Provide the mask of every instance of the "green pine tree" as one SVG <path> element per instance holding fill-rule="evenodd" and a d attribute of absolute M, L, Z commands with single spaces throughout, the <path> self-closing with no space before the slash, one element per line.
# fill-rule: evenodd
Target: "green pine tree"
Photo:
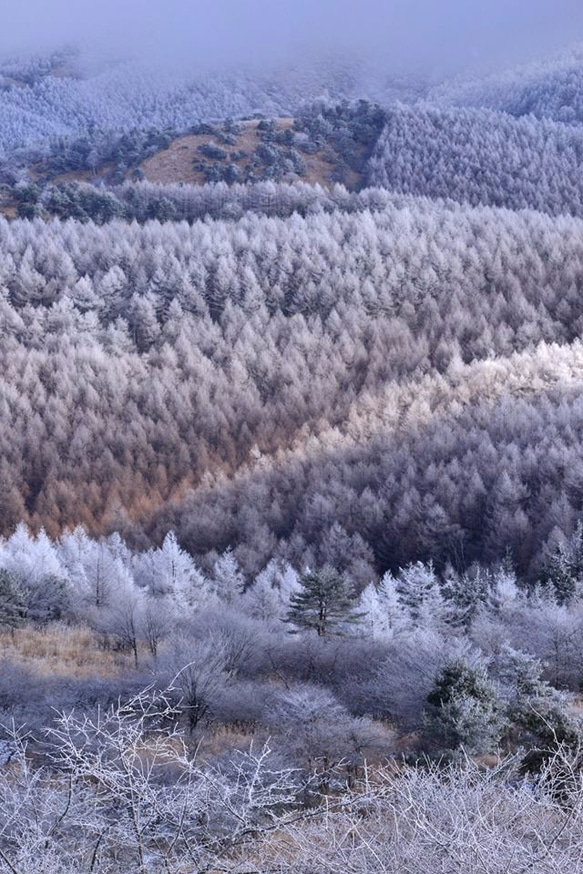
<path fill-rule="evenodd" d="M 481 666 L 473 667 L 460 660 L 444 667 L 436 679 L 433 688 L 428 696 L 424 716 L 426 738 L 432 744 L 444 749 L 454 750 L 464 748 L 471 753 L 488 752 L 495 748 L 501 737 L 506 725 L 502 706 L 497 697 L 496 689 L 489 679 L 485 668 Z"/>
<path fill-rule="evenodd" d="M 576 576 L 576 569 L 573 565 L 572 554 L 569 543 L 565 542 L 559 542 L 547 561 L 543 574 L 543 582 L 550 582 L 554 588 L 556 597 L 560 604 L 569 603 L 575 594 L 577 581 Z"/>
<path fill-rule="evenodd" d="M 302 629 L 315 630 L 320 637 L 343 634 L 347 625 L 358 623 L 364 615 L 355 611 L 356 600 L 346 579 L 331 567 L 327 566 L 320 571 L 307 573 L 300 578 L 301 590 L 291 598 L 289 611 L 284 621 L 296 627 L 292 633 Z"/>

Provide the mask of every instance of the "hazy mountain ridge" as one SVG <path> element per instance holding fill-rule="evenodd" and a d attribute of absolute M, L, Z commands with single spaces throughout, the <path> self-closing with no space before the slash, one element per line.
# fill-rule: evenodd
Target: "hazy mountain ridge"
<path fill-rule="evenodd" d="M 509 69 L 483 78 L 479 77 L 445 83 L 430 91 L 429 100 L 438 104 L 481 107 L 497 111 L 503 111 L 518 117 L 528 115 L 564 123 L 578 125 L 583 121 L 583 109 L 581 94 L 581 82 L 583 74 L 583 47 L 577 46 L 553 58 Z"/>
<path fill-rule="evenodd" d="M 149 66 L 143 62 L 129 61 L 112 65 L 87 78 L 42 76 L 25 87 L 0 91 L 0 152 L 8 153 L 16 149 L 41 143 L 51 137 L 81 135 L 89 129 L 125 131 L 169 128 L 183 132 L 199 121 L 221 121 L 228 117 L 239 119 L 259 112 L 271 117 L 293 115 L 302 104 L 324 97 L 333 100 L 360 98 L 375 100 L 407 94 L 425 86 L 403 76 L 391 76 L 389 71 L 378 70 L 358 58 L 331 57 L 325 61 L 318 61 L 307 55 L 305 61 L 261 71 L 253 70 L 196 71 Z M 16 62 L 8 70 L 19 71 Z"/>

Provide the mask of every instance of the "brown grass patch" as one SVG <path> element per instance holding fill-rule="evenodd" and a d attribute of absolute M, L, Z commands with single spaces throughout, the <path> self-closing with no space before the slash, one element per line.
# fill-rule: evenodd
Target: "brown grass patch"
<path fill-rule="evenodd" d="M 106 164 L 94 171 L 88 170 L 71 171 L 59 174 L 50 179 L 51 184 L 62 184 L 78 182 L 94 183 L 98 179 L 107 178 L 115 169 L 115 164 Z"/>
<path fill-rule="evenodd" d="M 83 626 L 71 627 L 58 622 L 42 628 L 27 627 L 0 634 L 0 658 L 6 658 L 31 670 L 39 676 L 82 678 L 92 676 L 106 676 L 119 675 L 132 669 L 133 660 L 128 654 L 103 650 L 100 646 L 99 638 L 92 630 Z"/>
<path fill-rule="evenodd" d="M 208 167 L 213 163 L 198 152 L 199 147 L 217 139 L 216 135 L 208 134 L 182 136 L 173 141 L 168 148 L 153 155 L 145 160 L 140 166 L 146 180 L 157 184 L 178 184 L 205 185 L 205 172 L 194 168 L 195 161 Z M 231 162 L 240 168 L 243 178 L 248 169 L 250 160 L 261 141 L 258 130 L 259 120 L 253 120 L 238 123 L 240 130 L 234 145 L 219 144 L 230 155 L 242 149 L 250 156 Z M 331 187 L 330 174 L 334 169 L 334 165 L 325 160 L 321 151 L 314 155 L 303 155 L 307 168 L 307 173 L 301 177 L 301 181 Z M 277 122 L 277 130 L 282 131 L 292 128 L 294 122 L 293 118 L 279 118 Z"/>
<path fill-rule="evenodd" d="M 256 738 L 256 734 L 252 728 L 246 729 L 221 724 L 204 731 L 201 737 L 197 737 L 197 756 L 202 762 L 215 759 L 225 753 L 236 750 L 247 751 L 253 741 L 258 740 L 256 746 L 260 747 L 267 737 Z"/>

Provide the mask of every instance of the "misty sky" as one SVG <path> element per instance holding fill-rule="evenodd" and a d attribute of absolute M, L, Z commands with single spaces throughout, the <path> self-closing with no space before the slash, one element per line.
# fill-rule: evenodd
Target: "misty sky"
<path fill-rule="evenodd" d="M 0 49 L 2 53 L 48 47 L 65 42 L 79 42 L 117 52 L 176 58 L 236 60 L 285 55 L 297 48 L 381 48 L 402 61 L 453 62 L 458 58 L 465 60 L 475 57 L 503 55 L 515 47 L 517 55 L 555 49 L 563 43 L 583 39 L 583 0 L 292 0 L 156 0 L 0 0 Z"/>

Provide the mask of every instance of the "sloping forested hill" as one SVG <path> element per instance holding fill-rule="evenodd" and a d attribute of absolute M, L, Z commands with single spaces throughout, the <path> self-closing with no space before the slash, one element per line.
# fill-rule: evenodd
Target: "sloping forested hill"
<path fill-rule="evenodd" d="M 379 210 L 274 218 L 251 216 L 231 222 L 82 225 L 74 222 L 2 222 L 0 233 L 3 343 L 2 522 L 6 531 L 22 517 L 53 532 L 81 520 L 97 531 L 119 524 L 140 543 L 174 525 L 195 554 L 235 545 L 244 566 L 256 571 L 274 550 L 300 561 L 325 556 L 328 531 L 340 520 L 356 554 L 379 572 L 418 557 L 497 559 L 511 546 L 525 572 L 535 569 L 541 546 L 557 525 L 569 531 L 579 507 L 578 392 L 583 270 L 583 227 L 578 220 L 397 198 Z M 245 488 L 224 481 L 244 473 Z"/>

